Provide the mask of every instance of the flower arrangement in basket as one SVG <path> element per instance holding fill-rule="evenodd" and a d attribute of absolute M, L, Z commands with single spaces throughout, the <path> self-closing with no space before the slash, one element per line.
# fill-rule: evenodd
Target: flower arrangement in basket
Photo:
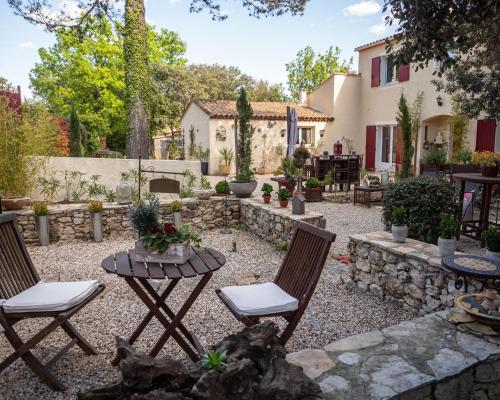
<path fill-rule="evenodd" d="M 130 206 L 128 214 L 134 228 L 137 232 L 139 237 L 135 244 L 135 260 L 138 262 L 152 262 L 182 264 L 190 258 L 191 254 L 191 243 L 199 245 L 201 241 L 199 233 L 186 224 L 181 225 L 177 227 L 172 223 L 159 223 L 160 207 L 158 199 L 154 199 L 146 203 L 141 203 L 135 207 Z"/>
<path fill-rule="evenodd" d="M 484 176 L 496 177 L 498 173 L 498 166 L 500 163 L 500 156 L 498 153 L 490 151 L 483 151 L 481 152 L 474 152 L 471 157 L 471 163 L 477 165 L 481 166 L 481 171 Z"/>

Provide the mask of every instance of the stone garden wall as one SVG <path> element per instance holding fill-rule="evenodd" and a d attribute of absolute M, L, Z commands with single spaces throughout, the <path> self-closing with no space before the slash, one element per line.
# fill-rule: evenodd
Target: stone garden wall
<path fill-rule="evenodd" d="M 291 204 L 286 208 L 281 208 L 275 201 L 271 204 L 266 204 L 260 199 L 249 198 L 247 199 L 241 199 L 241 223 L 246 225 L 247 229 L 261 238 L 271 243 L 278 244 L 289 241 L 293 233 L 293 223 L 296 221 L 301 221 L 323 228 L 326 226 L 326 221 L 322 214 L 315 212 L 308 211 L 303 215 L 293 215 L 291 212 Z"/>
<path fill-rule="evenodd" d="M 393 299 L 401 303 L 405 309 L 425 313 L 453 306 L 454 298 L 457 294 L 463 292 L 463 286 L 459 291 L 455 287 L 456 275 L 443 269 L 437 246 L 410 239 L 403 243 L 395 243 L 392 239 L 392 234 L 388 232 L 374 232 L 374 233 L 354 235 L 350 236 L 349 251 L 354 260 L 350 273 L 352 279 L 357 283 L 358 287 L 371 292 L 378 296 Z M 468 279 L 469 291 L 480 290 L 482 285 L 479 281 Z"/>

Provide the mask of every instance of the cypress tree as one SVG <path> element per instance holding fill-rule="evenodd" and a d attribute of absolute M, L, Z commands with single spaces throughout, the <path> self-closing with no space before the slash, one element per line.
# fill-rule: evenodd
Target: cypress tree
<path fill-rule="evenodd" d="M 70 155 L 73 157 L 84 157 L 84 150 L 81 141 L 81 125 L 75 108 L 73 106 L 70 116 Z"/>
<path fill-rule="evenodd" d="M 239 172 L 243 171 L 248 172 L 250 171 L 252 158 L 251 151 L 251 147 L 253 132 L 254 130 L 250 123 L 250 121 L 253 115 L 253 111 L 247 97 L 245 89 L 242 87 L 240 90 L 240 94 L 237 100 L 237 109 L 239 116 L 239 125 L 237 149 L 238 155 L 237 159 L 238 163 L 238 170 Z"/>
<path fill-rule="evenodd" d="M 409 176 L 411 167 L 411 161 L 413 152 L 412 139 L 412 120 L 409 107 L 405 96 L 401 94 L 398 105 L 398 113 L 396 119 L 398 123 L 401 130 L 402 144 L 403 144 L 402 159 L 401 178 L 406 178 Z"/>

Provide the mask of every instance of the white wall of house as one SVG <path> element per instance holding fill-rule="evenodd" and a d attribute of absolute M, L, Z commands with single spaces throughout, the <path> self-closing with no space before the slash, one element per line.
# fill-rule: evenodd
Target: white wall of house
<path fill-rule="evenodd" d="M 192 126 L 194 129 L 195 136 L 194 145 L 201 145 L 205 148 L 210 148 L 209 119 L 208 115 L 204 112 L 195 104 L 192 102 L 184 114 L 181 121 L 181 129 L 183 133 L 186 152 L 186 158 L 189 158 L 188 151 L 190 143 L 190 136 L 189 132 Z"/>

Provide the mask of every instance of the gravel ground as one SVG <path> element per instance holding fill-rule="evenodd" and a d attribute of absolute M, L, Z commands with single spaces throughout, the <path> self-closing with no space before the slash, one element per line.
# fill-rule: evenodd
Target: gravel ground
<path fill-rule="evenodd" d="M 43 279 L 48 280 L 64 280 L 95 279 L 106 284 L 107 288 L 102 296 L 90 304 L 72 319 L 74 325 L 98 348 L 99 356 L 85 356 L 76 346 L 56 364 L 54 372 L 69 389 L 64 393 L 54 393 L 41 383 L 19 359 L 0 375 L 0 399 L 72 399 L 79 390 L 92 386 L 110 382 L 118 377 L 117 370 L 109 364 L 113 357 L 115 336 L 128 337 L 147 310 L 128 287 L 122 279 L 105 273 L 99 266 L 102 259 L 109 254 L 133 246 L 132 240 L 113 240 L 100 243 L 84 242 L 29 248 L 31 255 Z M 337 339 L 395 324 L 412 317 L 395 304 L 383 301 L 366 293 L 349 283 L 344 283 L 345 272 L 329 262 L 322 275 L 318 286 L 306 313 L 287 347 L 291 351 L 312 347 L 320 347 Z M 236 276 L 257 274 L 260 281 L 272 280 L 280 264 L 283 253 L 246 232 L 235 232 L 230 236 L 210 232 L 203 235 L 204 244 L 222 251 L 227 257 L 227 264 L 216 273 L 184 320 L 187 326 L 195 332 L 204 346 L 215 343 L 228 334 L 238 331 L 242 327 L 220 302 L 213 291 L 217 287 L 234 284 Z M 340 220 L 347 221 L 352 214 L 346 206 L 334 205 L 336 211 L 328 215 L 328 227 L 339 234 L 339 243 L 344 244 L 348 231 L 365 231 L 350 224 L 341 224 Z M 57 331 L 37 347 L 34 354 L 45 360 L 67 341 L 65 335 Z M 176 289 L 171 303 L 176 310 L 196 283 L 194 278 L 182 282 Z M 160 325 L 156 323 L 149 326 L 137 347 L 144 350 L 148 349 L 159 335 Z M 16 327 L 25 340 L 41 328 L 43 321 L 21 321 Z M 178 358 L 186 359 L 178 346 L 170 339 L 162 353 Z M 372 211 L 356 213 L 356 221 L 374 229 Z M 0 334 L 0 359 L 12 351 L 4 336 Z M 231 252 L 232 241 L 236 241 L 238 252 Z"/>

